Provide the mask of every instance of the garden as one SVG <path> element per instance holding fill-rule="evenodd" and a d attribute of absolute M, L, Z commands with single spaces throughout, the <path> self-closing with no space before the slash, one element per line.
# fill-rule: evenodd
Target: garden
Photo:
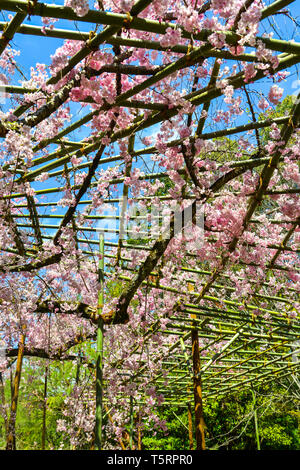
<path fill-rule="evenodd" d="M 48 3 L 35 0 L 0 0 L 0 395 L 0 450 L 174 450 L 300 450 L 300 328 L 299 305 L 300 276 L 299 255 L 300 229 L 300 80 L 299 3 L 293 0 L 55 0 Z"/>

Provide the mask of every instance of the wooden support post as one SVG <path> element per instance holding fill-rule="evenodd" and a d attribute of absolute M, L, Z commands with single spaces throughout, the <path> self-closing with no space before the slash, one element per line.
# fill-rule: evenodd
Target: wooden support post
<path fill-rule="evenodd" d="M 127 206 L 127 202 L 129 190 L 129 186 L 124 183 L 123 185 L 123 189 L 122 204 L 120 217 L 119 234 L 118 246 L 117 250 L 116 259 L 116 266 L 120 266 L 119 265 L 121 258 L 121 251 L 123 244 L 123 239 L 125 236 L 125 229 L 127 225 L 125 222 L 125 217 Z M 130 177 L 132 166 L 132 155 L 134 151 L 135 133 L 129 137 L 128 152 L 130 156 L 130 160 L 125 163 L 125 177 Z"/>
<path fill-rule="evenodd" d="M 2 401 L 1 407 L 3 411 L 3 416 L 5 428 L 5 434 L 7 440 L 8 434 L 8 419 L 6 407 L 5 392 L 4 383 L 2 373 L 0 370 L 0 387 L 1 403 Z"/>
<path fill-rule="evenodd" d="M 195 424 L 196 432 L 195 430 L 196 442 L 196 450 L 205 450 L 205 445 L 204 422 L 202 400 L 201 373 L 200 361 L 199 344 L 198 332 L 195 328 L 191 333 L 192 343 L 193 372 L 193 388 L 194 394 L 195 416 Z"/>
<path fill-rule="evenodd" d="M 16 450 L 15 435 L 15 427 L 16 423 L 17 407 L 20 381 L 21 377 L 22 365 L 24 353 L 25 339 L 26 333 L 25 335 L 26 326 L 23 324 L 19 342 L 16 369 L 14 380 L 12 387 L 11 407 L 10 411 L 10 415 L 8 425 L 8 429 L 6 450 Z"/>
<path fill-rule="evenodd" d="M 99 276 L 100 288 L 98 296 L 98 317 L 97 340 L 96 370 L 96 413 L 95 436 L 95 446 L 96 450 L 102 450 L 102 407 L 103 385 L 103 370 L 102 372 L 103 364 L 103 320 L 101 315 L 103 306 L 104 298 L 104 238 L 103 234 L 100 234 L 99 243 L 100 260 L 99 261 Z"/>
<path fill-rule="evenodd" d="M 193 450 L 194 446 L 193 439 L 193 433 L 192 418 L 192 414 L 191 405 L 192 404 L 188 403 L 188 425 L 189 443 L 189 449 L 192 450 Z"/>
<path fill-rule="evenodd" d="M 49 365 L 48 360 L 45 366 L 44 383 L 43 403 L 43 411 L 42 430 L 42 450 L 45 450 L 46 442 L 46 422 L 47 404 L 47 400 L 48 372 Z"/>
<path fill-rule="evenodd" d="M 138 429 L 137 446 L 137 450 L 142 450 L 142 438 L 141 421 L 142 415 L 140 410 L 139 409 L 138 416 Z"/>
<path fill-rule="evenodd" d="M 108 405 L 104 405 L 108 418 L 112 425 L 113 427 L 114 425 L 113 419 L 112 417 L 107 406 Z M 126 448 L 123 442 L 122 438 L 118 438 L 118 440 L 120 444 L 122 450 L 126 450 Z"/>
<path fill-rule="evenodd" d="M 129 446 L 132 451 L 133 447 L 133 440 L 134 422 L 134 413 L 133 402 L 133 398 L 134 397 L 130 396 L 130 424 L 129 441 Z"/>
<path fill-rule="evenodd" d="M 257 450 L 261 450 L 260 443 L 259 432 L 258 423 L 258 419 L 256 407 L 256 402 L 255 393 L 253 389 L 251 388 L 252 395 L 253 399 L 253 406 L 254 416 L 255 434 L 256 438 Z"/>
<path fill-rule="evenodd" d="M 46 446 L 46 427 L 47 405 L 48 384 L 49 368 L 49 359 L 47 359 L 46 362 L 45 366 L 44 383 L 43 404 L 43 410 L 42 431 L 42 450 L 45 450 Z M 48 323 L 48 353 L 50 356 L 50 346 L 51 324 L 51 313 L 49 314 Z"/>
<path fill-rule="evenodd" d="M 80 370 L 82 361 L 82 357 L 81 348 L 79 350 L 78 360 L 77 358 L 76 376 L 76 385 L 78 385 L 80 380 Z"/>

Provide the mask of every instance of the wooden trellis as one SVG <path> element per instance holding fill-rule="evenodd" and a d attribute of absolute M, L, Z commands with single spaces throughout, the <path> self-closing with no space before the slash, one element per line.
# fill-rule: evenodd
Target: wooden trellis
<path fill-rule="evenodd" d="M 16 121 L 0 123 L 0 135 L 3 139 L 12 128 L 17 131 L 25 125 L 33 129 L 59 109 L 69 99 L 71 90 L 79 86 L 83 73 L 87 78 L 98 77 L 105 73 L 115 74 L 117 89 L 121 76 L 140 76 L 144 79 L 126 91 L 118 89 L 116 98 L 89 112 L 60 131 L 53 137 L 33 143 L 34 157 L 29 171 L 3 166 L 14 172 L 16 185 L 26 184 L 33 189 L 37 177 L 47 172 L 51 182 L 57 177 L 64 177 L 75 200 L 61 213 L 49 212 L 60 208 L 57 199 L 63 188 L 48 186 L 34 191 L 34 197 L 23 191 L 9 191 L 0 197 L 8 206 L 6 220 L 14 230 L 14 246 L 2 247 L 3 252 L 14 254 L 11 264 L 1 268 L 2 272 L 16 273 L 31 272 L 61 261 L 63 253 L 45 255 L 44 243 L 51 240 L 56 247 L 65 227 L 71 226 L 75 234 L 75 240 L 84 257 L 97 256 L 99 243 L 96 224 L 100 220 L 109 220 L 109 216 L 93 214 L 89 191 L 97 186 L 96 169 L 124 162 L 123 154 L 105 156 L 106 144 L 102 141 L 107 136 L 112 144 L 129 137 L 128 153 L 132 158 L 132 163 L 126 165 L 123 176 L 109 181 L 109 187 L 118 186 L 121 197 L 106 197 L 104 202 L 116 205 L 129 196 L 126 181 L 134 165 L 142 162 L 143 157 L 161 153 L 154 145 L 137 148 L 135 136 L 177 115 L 181 107 L 170 107 L 163 100 L 147 102 L 140 98 L 143 91 L 156 86 L 160 81 L 178 71 L 202 63 L 204 59 L 215 59 L 207 87 L 193 90 L 182 97 L 197 111 L 208 111 L 211 104 L 222 95 L 222 90 L 216 83 L 219 71 L 217 59 L 247 62 L 256 65 L 259 61 L 257 56 L 248 52 L 236 54 L 222 48 L 213 47 L 208 40 L 210 32 L 205 30 L 192 34 L 181 28 L 181 34 L 190 44 L 171 47 L 178 59 L 170 63 L 147 67 L 123 64 L 131 47 L 163 53 L 169 50 L 158 41 L 131 38 L 122 32 L 135 31 L 165 35 L 167 28 L 177 28 L 174 22 L 148 20 L 138 16 L 152 0 L 138 0 L 128 15 L 99 11 L 90 11 L 83 17 L 78 17 L 71 8 L 32 1 L 0 0 L 1 11 L 15 13 L 10 22 L 1 21 L 0 54 L 6 49 L 17 34 L 38 37 L 56 38 L 82 41 L 82 48 L 69 59 L 67 65 L 48 80 L 47 85 L 54 85 L 68 75 L 69 79 L 58 91 L 49 92 L 8 84 L 5 90 L 13 100 L 17 97 L 19 104 L 13 111 Z M 186 406 L 195 398 L 198 448 L 204 448 L 201 403 L 201 393 L 204 398 L 215 397 L 298 373 L 300 362 L 292 359 L 299 352 L 300 328 L 299 316 L 290 317 L 289 311 L 298 298 L 291 282 L 289 290 L 272 295 L 272 286 L 266 282 L 255 290 L 246 303 L 231 296 L 236 290 L 225 270 L 240 240 L 240 236 L 233 236 L 226 253 L 220 255 L 218 268 L 210 270 L 208 265 L 193 268 L 185 260 L 174 277 L 176 287 L 182 273 L 192 276 L 183 282 L 180 291 L 162 283 L 157 267 L 170 241 L 177 234 L 173 216 L 169 236 L 132 244 L 120 237 L 117 241 L 105 241 L 105 264 L 123 268 L 118 278 L 123 286 L 114 313 L 100 318 L 105 325 L 122 324 L 128 322 L 128 308 L 139 288 L 152 289 L 178 294 L 179 299 L 165 328 L 155 321 L 145 335 L 150 342 L 153 334 L 159 332 L 172 340 L 167 355 L 156 358 L 162 368 L 162 372 L 150 378 L 146 363 L 141 362 L 137 372 L 123 379 L 136 382 L 137 386 L 146 379 L 154 382 L 165 398 L 165 403 Z M 250 224 L 262 224 L 256 213 L 267 196 L 299 193 L 299 186 L 276 190 L 269 187 L 271 177 L 284 159 L 279 149 L 270 156 L 260 149 L 259 140 L 255 151 L 245 159 L 233 159 L 227 163 L 228 169 L 196 200 L 191 192 L 184 196 L 194 210 L 198 201 L 202 204 L 226 190 L 228 183 L 250 170 L 258 170 L 259 184 L 255 192 L 248 194 L 248 206 L 243 220 L 241 236 Z M 289 115 L 259 120 L 230 128 L 212 131 L 205 129 L 205 118 L 199 118 L 196 133 L 188 138 L 192 147 L 199 136 L 204 141 L 232 136 L 251 131 L 257 132 L 274 124 L 281 125 L 281 140 L 287 143 L 299 125 L 300 104 L 298 99 Z M 120 107 L 136 111 L 135 121 L 124 129 L 116 129 L 116 121 L 112 120 L 109 130 L 79 141 L 71 141 L 68 136 L 88 123 L 101 112 Z M 282 242 L 267 245 L 268 250 L 273 250 L 266 264 L 266 270 L 289 273 L 290 267 L 277 260 L 282 252 L 300 254 L 290 243 L 299 224 L 300 218 L 282 220 L 272 219 L 272 214 L 267 221 L 285 228 Z M 257 39 L 277 54 L 278 64 L 276 72 L 289 69 L 300 62 L 300 43 L 261 36 Z M 89 320 L 98 326 L 101 307 L 78 302 L 67 310 L 67 303 L 43 297 L 38 304 L 37 313 L 45 313 L 54 309 Z M 113 62 L 96 70 L 85 64 L 80 72 L 69 75 L 84 59 L 104 45 L 114 47 L 115 57 Z M 34 16 L 77 21 L 78 28 L 69 30 L 30 25 L 28 19 Z M 177 172 L 197 183 L 191 162 L 185 152 L 185 139 L 176 138 L 168 142 L 167 148 L 181 147 L 186 165 Z M 31 350 L 24 348 L 24 355 L 55 359 L 86 337 L 79 336 L 52 355 L 41 349 Z M 262 19 L 268 18 L 290 4 L 293 0 L 278 0 L 263 9 Z M 147 254 L 138 269 L 130 269 L 127 264 L 133 251 Z M 149 172 L 138 177 L 142 182 L 170 178 L 167 172 Z M 228 84 L 235 89 L 243 88 L 245 75 L 240 72 L 228 79 Z M 41 92 L 47 102 L 36 110 L 35 103 L 21 97 Z M 83 226 L 76 225 L 75 216 L 84 207 L 90 207 Z M 233 30 L 224 32 L 227 44 L 235 46 L 240 37 Z M 117 234 L 122 234 L 126 207 L 119 214 Z M 264 70 L 258 68 L 252 81 L 257 83 L 265 77 Z M 84 168 L 87 172 L 82 183 L 75 183 L 75 175 Z M 242 269 L 255 264 L 236 260 L 233 266 Z M 75 167 L 71 163 L 72 157 L 84 157 L 85 161 Z M 18 356 L 18 348 L 7 350 L 8 358 Z M 161 195 L 160 201 L 173 200 L 170 195 Z M 221 343 L 220 349 L 213 353 L 210 347 Z M 139 350 L 133 346 L 130 354 L 138 356 Z M 94 103 L 87 97 L 83 102 L 87 106 Z M 83 30 L 92 24 L 94 28 L 89 32 Z M 217 163 L 217 174 L 224 164 Z M 46 157 L 40 152 L 49 149 Z M 111 271 L 103 273 L 108 279 Z M 280 311 L 272 305 L 281 305 Z M 299 266 L 292 269 L 299 273 Z M 247 247 L 256 247 L 254 242 Z"/>

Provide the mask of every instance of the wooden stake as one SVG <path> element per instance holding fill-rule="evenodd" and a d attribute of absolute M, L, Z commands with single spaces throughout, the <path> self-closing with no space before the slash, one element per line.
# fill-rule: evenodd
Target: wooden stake
<path fill-rule="evenodd" d="M 45 450 L 46 442 L 46 426 L 47 404 L 48 383 L 49 367 L 49 359 L 47 359 L 45 364 L 44 383 L 43 404 L 43 410 L 42 431 L 42 450 Z M 48 319 L 48 353 L 50 356 L 50 345 L 51 323 L 51 312 Z"/>
<path fill-rule="evenodd" d="M 98 296 L 98 318 L 97 341 L 96 371 L 96 414 L 95 437 L 95 446 L 96 450 L 102 450 L 102 409 L 103 387 L 103 320 L 101 315 L 103 306 L 104 298 L 104 237 L 101 232 L 99 240 L 99 251 L 101 256 L 99 262 L 99 276 L 100 288 Z"/>
<path fill-rule="evenodd" d="M 3 379 L 2 372 L 0 372 L 0 390 L 3 413 L 3 416 L 5 428 L 5 432 L 6 438 L 7 440 L 8 434 L 8 419 L 6 407 L 5 392 L 4 384 Z"/>
<path fill-rule="evenodd" d="M 109 420 L 110 421 L 113 426 L 114 424 L 114 423 L 111 415 L 107 406 L 105 404 L 105 409 L 107 413 Z M 120 445 L 122 449 L 122 450 L 126 450 L 126 448 L 123 442 L 122 438 L 118 438 Z"/>
<path fill-rule="evenodd" d="M 194 394 L 195 416 L 195 424 L 196 430 L 195 434 L 196 438 L 196 450 L 205 450 L 205 445 L 204 422 L 202 401 L 201 372 L 200 362 L 199 345 L 198 331 L 196 329 L 192 331 L 192 347 L 193 369 L 193 386 Z"/>
<path fill-rule="evenodd" d="M 142 414 L 141 416 L 141 412 L 139 409 L 138 418 L 138 435 L 137 446 L 137 450 L 142 450 L 142 441 L 141 424 L 141 420 Z"/>
<path fill-rule="evenodd" d="M 193 439 L 193 433 L 192 418 L 192 414 L 191 405 L 192 404 L 188 403 L 188 425 L 189 443 L 189 449 L 192 450 L 193 450 L 194 446 Z"/>
<path fill-rule="evenodd" d="M 255 433 L 257 446 L 257 450 L 261 450 L 260 443 L 259 432 L 258 423 L 258 419 L 256 407 L 256 402 L 255 393 L 253 389 L 251 388 L 252 395 L 253 399 L 254 420 L 255 428 Z"/>
<path fill-rule="evenodd" d="M 129 441 L 129 446 L 132 451 L 133 449 L 133 439 L 134 421 L 134 413 L 133 402 L 133 398 L 134 397 L 130 396 L 130 424 Z"/>
<path fill-rule="evenodd" d="M 24 324 L 22 327 L 22 332 L 20 336 L 18 351 L 17 362 L 15 376 L 12 388 L 11 408 L 10 412 L 10 416 L 8 424 L 8 430 L 6 450 L 16 450 L 15 433 L 15 429 L 17 410 L 18 397 L 19 393 L 19 388 L 21 376 L 22 365 L 24 353 L 25 337 L 25 331 L 26 327 Z"/>
<path fill-rule="evenodd" d="M 45 450 L 46 438 L 46 422 L 47 402 L 47 394 L 48 376 L 48 360 L 45 366 L 44 383 L 43 403 L 43 412 L 42 431 L 42 450 Z"/>

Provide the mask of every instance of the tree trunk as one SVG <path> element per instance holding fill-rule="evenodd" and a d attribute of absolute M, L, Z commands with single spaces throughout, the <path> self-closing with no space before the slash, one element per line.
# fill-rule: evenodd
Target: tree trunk
<path fill-rule="evenodd" d="M 205 450 L 205 445 L 204 422 L 202 400 L 202 391 L 201 382 L 199 344 L 198 336 L 198 332 L 196 329 L 192 331 L 192 346 L 193 368 L 193 381 L 194 401 L 195 409 L 196 447 L 197 450 Z"/>
<path fill-rule="evenodd" d="M 25 337 L 25 331 L 26 327 L 23 324 L 22 331 L 19 342 L 18 351 L 16 370 L 15 375 L 14 382 L 12 388 L 11 408 L 10 412 L 10 416 L 8 424 L 8 430 L 6 450 L 16 450 L 15 435 L 15 427 L 16 423 L 17 407 L 19 392 L 19 388 L 21 376 L 22 365 L 24 353 Z"/>

